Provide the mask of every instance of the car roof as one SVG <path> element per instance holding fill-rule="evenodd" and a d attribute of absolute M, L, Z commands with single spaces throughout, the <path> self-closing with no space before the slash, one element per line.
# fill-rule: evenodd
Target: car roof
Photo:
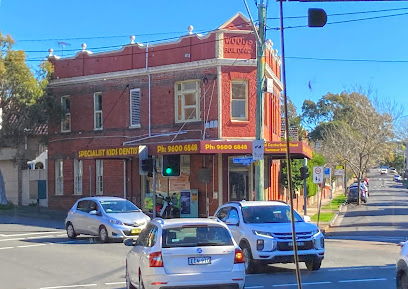
<path fill-rule="evenodd" d="M 245 201 L 245 200 L 243 201 L 229 202 L 223 205 L 239 204 L 238 205 L 242 207 L 263 206 L 287 206 L 289 205 L 282 201 Z"/>
<path fill-rule="evenodd" d="M 167 219 L 155 218 L 151 221 L 157 224 L 158 224 L 164 228 L 171 227 L 177 227 L 185 225 L 218 225 L 224 227 L 226 226 L 220 221 L 214 218 L 215 219 L 209 218 L 181 218 Z"/>
<path fill-rule="evenodd" d="M 87 197 L 79 199 L 78 201 L 88 200 L 99 201 L 105 201 L 122 200 L 126 200 L 126 199 L 118 197 L 104 196 L 97 196 L 93 197 Z"/>

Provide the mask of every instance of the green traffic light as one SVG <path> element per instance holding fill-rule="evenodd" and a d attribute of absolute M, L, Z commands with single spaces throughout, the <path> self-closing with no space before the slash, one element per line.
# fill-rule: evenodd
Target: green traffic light
<path fill-rule="evenodd" d="M 169 167 L 165 169 L 165 173 L 168 175 L 170 175 L 173 171 L 173 169 Z"/>

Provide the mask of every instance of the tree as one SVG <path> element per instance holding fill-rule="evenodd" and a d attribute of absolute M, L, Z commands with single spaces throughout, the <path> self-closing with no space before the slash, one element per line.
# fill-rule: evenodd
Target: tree
<path fill-rule="evenodd" d="M 47 123 L 48 112 L 53 105 L 50 97 L 45 92 L 49 77 L 52 72 L 52 65 L 47 61 L 43 62 L 35 75 L 25 63 L 26 57 L 24 51 L 17 51 L 12 49 L 14 41 L 10 35 L 3 35 L 0 31 L 0 111 L 2 111 L 2 122 L 0 130 L 0 148 L 20 145 L 24 142 L 24 138 L 33 134 L 35 128 L 42 124 Z"/>
<path fill-rule="evenodd" d="M 18 177 L 18 201 L 21 205 L 22 197 L 22 164 L 26 160 L 24 147 L 25 139 L 35 134 L 35 129 L 46 123 L 51 110 L 55 107 L 55 103 L 50 96 L 46 93 L 46 89 L 49 78 L 53 70 L 51 63 L 47 61 L 42 62 L 36 74 L 26 65 L 26 56 L 23 50 L 13 50 L 14 41 L 10 35 L 3 35 L 0 31 L 0 138 L 0 148 L 12 147 L 17 149 L 16 158 Z M 2 193 L 1 199 L 5 198 L 5 191 L 0 189 Z"/>
<path fill-rule="evenodd" d="M 355 92 L 351 93 L 343 92 L 340 94 L 328 94 L 322 97 L 315 105 L 310 101 L 305 102 L 303 106 L 303 115 L 308 123 L 319 123 L 309 136 L 315 141 L 319 142 L 319 152 L 323 154 L 328 162 L 332 164 L 342 163 L 346 162 L 348 166 L 356 176 L 359 183 L 365 175 L 367 168 L 383 159 L 390 149 L 388 142 L 393 136 L 393 120 L 391 115 L 387 113 L 379 113 L 373 105 L 366 95 Z"/>

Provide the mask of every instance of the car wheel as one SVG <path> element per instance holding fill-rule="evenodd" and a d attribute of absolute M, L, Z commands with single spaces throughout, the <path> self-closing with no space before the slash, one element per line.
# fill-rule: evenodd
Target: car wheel
<path fill-rule="evenodd" d="M 127 266 L 126 267 L 126 288 L 129 289 L 136 289 L 136 287 L 132 285 L 132 282 L 131 284 L 130 279 Z"/>
<path fill-rule="evenodd" d="M 68 223 L 66 229 L 68 238 L 70 239 L 74 239 L 78 236 L 77 235 L 72 224 L 73 223 Z"/>
<path fill-rule="evenodd" d="M 403 272 L 402 271 L 399 275 L 398 273 L 397 285 L 398 285 L 397 289 L 407 289 L 408 287 L 408 277 L 407 273 Z"/>
<path fill-rule="evenodd" d="M 240 248 L 242 248 L 244 259 L 245 271 L 247 274 L 251 274 L 256 272 L 258 268 L 256 261 L 254 260 L 251 252 L 250 245 L 246 244 L 245 244 Z"/>
<path fill-rule="evenodd" d="M 321 266 L 322 260 L 317 258 L 312 259 L 314 260 L 307 261 L 305 262 L 306 266 L 309 271 L 315 271 L 319 270 Z"/>
<path fill-rule="evenodd" d="M 105 243 L 109 241 L 108 232 L 105 226 L 101 226 L 99 230 L 99 237 L 101 242 L 104 243 Z"/>

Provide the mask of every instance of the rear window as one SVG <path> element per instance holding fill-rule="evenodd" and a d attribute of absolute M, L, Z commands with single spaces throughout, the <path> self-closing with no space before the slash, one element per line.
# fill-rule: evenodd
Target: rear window
<path fill-rule="evenodd" d="M 222 246 L 233 245 L 232 239 L 227 229 L 223 227 L 219 226 L 201 226 L 193 225 L 191 226 L 186 226 L 164 229 L 163 228 L 162 245 L 163 248 L 181 247 L 210 246 Z"/>

